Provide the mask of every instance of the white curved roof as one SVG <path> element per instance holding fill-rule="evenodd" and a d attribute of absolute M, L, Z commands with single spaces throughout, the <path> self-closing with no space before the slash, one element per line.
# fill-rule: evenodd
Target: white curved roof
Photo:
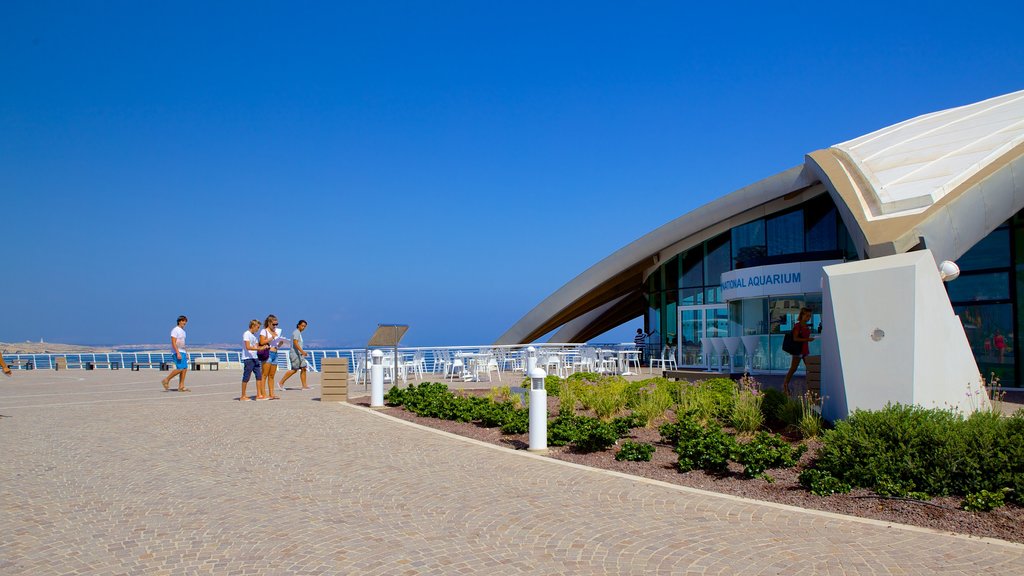
<path fill-rule="evenodd" d="M 923 115 L 834 146 L 848 155 L 870 186 L 859 186 L 858 192 L 868 208 L 869 220 L 918 213 L 939 201 L 948 193 L 1020 143 L 1024 142 L 1024 91 L 1019 91 L 964 106 Z"/>

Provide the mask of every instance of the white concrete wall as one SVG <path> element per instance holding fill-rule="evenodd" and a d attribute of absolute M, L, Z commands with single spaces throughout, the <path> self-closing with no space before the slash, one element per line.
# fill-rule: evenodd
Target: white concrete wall
<path fill-rule="evenodd" d="M 950 407 L 969 413 L 988 403 L 984 396 L 967 393 L 979 389 L 980 375 L 961 323 L 953 311 L 931 253 L 926 250 L 825 267 L 823 294 L 822 372 L 823 417 L 830 420 L 845 418 L 854 409 L 880 409 L 888 403 L 916 404 L 926 407 Z"/>

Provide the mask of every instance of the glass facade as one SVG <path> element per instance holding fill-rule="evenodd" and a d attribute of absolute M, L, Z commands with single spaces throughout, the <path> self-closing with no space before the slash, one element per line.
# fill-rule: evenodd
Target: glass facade
<path fill-rule="evenodd" d="M 652 346 L 676 346 L 679 362 L 684 365 L 718 365 L 724 369 L 726 362 L 741 370 L 755 362 L 763 369 L 789 368 L 789 356 L 781 353 L 782 332 L 791 327 L 800 308 L 806 305 L 814 310 L 814 327 L 820 331 L 821 295 L 752 299 L 733 302 L 728 305 L 723 301 L 719 283 L 722 272 L 755 266 L 830 259 L 857 260 L 852 242 L 829 195 L 822 194 L 794 208 L 740 225 L 665 261 L 647 280 L 648 312 L 647 331 L 657 330 L 650 338 Z M 739 337 L 761 335 L 757 343 L 749 339 L 744 347 L 758 350 L 743 357 L 732 353 L 739 345 Z M 712 338 L 721 349 L 715 349 L 706 339 Z"/>
<path fill-rule="evenodd" d="M 813 310 L 813 331 L 821 332 L 821 294 L 745 299 L 724 304 L 718 282 L 722 273 L 741 268 L 790 262 L 836 259 L 857 260 L 853 244 L 829 195 L 824 193 L 792 209 L 738 226 L 668 260 L 647 279 L 648 303 L 647 330 L 658 330 L 651 338 L 652 345 L 677 347 L 681 365 L 729 367 L 733 370 L 786 370 L 790 357 L 780 351 L 783 335 L 790 329 L 801 306 Z M 995 376 L 1003 387 L 1021 387 L 1021 354 L 1016 345 L 1016 335 L 1024 329 L 1024 212 L 1016 214 L 957 260 L 961 275 L 945 285 L 955 312 L 959 315 L 982 374 L 989 379 Z M 726 348 L 716 349 L 703 341 L 708 338 L 743 341 L 744 356 L 734 359 Z M 811 343 L 811 354 L 818 353 L 819 342 Z"/>

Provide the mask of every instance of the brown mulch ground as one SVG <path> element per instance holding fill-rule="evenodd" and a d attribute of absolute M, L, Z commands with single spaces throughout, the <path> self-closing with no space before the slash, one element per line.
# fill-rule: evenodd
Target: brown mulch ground
<path fill-rule="evenodd" d="M 984 514 L 959 510 L 961 499 L 950 497 L 935 498 L 926 503 L 878 498 L 869 490 L 856 489 L 849 494 L 824 497 L 815 496 L 801 487 L 797 480 L 801 467 L 809 462 L 816 451 L 816 442 L 812 442 L 799 467 L 788 469 L 773 469 L 768 471 L 774 482 L 742 477 L 742 467 L 731 462 L 728 474 L 718 475 L 697 471 L 679 473 L 675 466 L 677 457 L 669 445 L 661 443 L 658 429 L 633 429 L 628 440 L 653 444 L 656 448 L 651 462 L 621 462 L 614 459 L 616 448 L 594 453 L 576 453 L 565 447 L 550 447 L 548 456 L 557 459 L 709 491 L 818 510 L 924 527 L 950 532 L 995 538 L 1024 544 L 1024 508 L 1011 504 Z M 465 423 L 420 417 L 403 409 L 390 407 L 383 410 L 386 414 L 433 428 L 516 450 L 525 450 L 528 446 L 528 435 L 503 435 L 498 428 L 485 428 L 473 423 Z M 549 414 L 557 415 L 557 398 L 549 398 Z M 368 397 L 349 399 L 354 404 L 368 406 L 370 401 Z M 481 395 L 488 391 L 465 391 Z"/>

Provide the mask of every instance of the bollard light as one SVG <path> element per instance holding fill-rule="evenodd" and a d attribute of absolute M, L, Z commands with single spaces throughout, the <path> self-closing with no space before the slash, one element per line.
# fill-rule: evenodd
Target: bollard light
<path fill-rule="evenodd" d="M 380 408 L 384 407 L 384 403 L 383 399 L 384 393 L 383 362 L 382 364 L 384 354 L 379 350 L 373 350 L 371 354 L 371 404 L 371 408 Z"/>
<path fill-rule="evenodd" d="M 531 373 L 533 369 L 537 367 L 537 352 L 535 347 L 529 346 L 526 350 L 526 373 L 528 377 Z"/>
<path fill-rule="evenodd" d="M 547 374 L 543 369 L 535 367 L 527 373 L 531 381 L 529 404 L 529 444 L 528 451 L 535 452 L 547 452 L 547 405 L 545 383 Z"/>

